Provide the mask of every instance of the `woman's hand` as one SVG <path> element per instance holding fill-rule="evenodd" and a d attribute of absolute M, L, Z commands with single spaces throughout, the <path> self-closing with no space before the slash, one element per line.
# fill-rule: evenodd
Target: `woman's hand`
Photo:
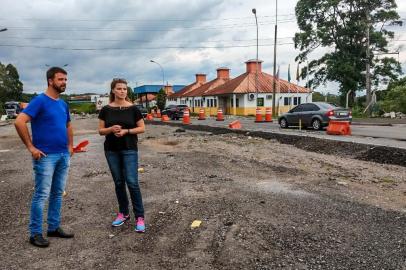
<path fill-rule="evenodd" d="M 127 134 L 128 134 L 128 130 L 126 129 L 122 129 L 118 132 L 117 132 L 113 134 L 117 137 L 122 137 Z"/>
<path fill-rule="evenodd" d="M 122 130 L 120 125 L 114 125 L 110 127 L 111 132 L 115 134 L 121 132 L 121 130 Z"/>

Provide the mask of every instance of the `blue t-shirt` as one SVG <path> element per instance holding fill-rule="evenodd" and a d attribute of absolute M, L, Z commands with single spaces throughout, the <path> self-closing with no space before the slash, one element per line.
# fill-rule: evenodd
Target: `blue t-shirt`
<path fill-rule="evenodd" d="M 31 117 L 31 123 L 32 137 L 34 146 L 46 154 L 51 153 L 63 153 L 68 152 L 68 144 L 67 123 L 70 122 L 70 116 L 68 106 L 62 99 L 53 99 L 42 93 L 33 99 L 23 111 L 23 112 Z"/>

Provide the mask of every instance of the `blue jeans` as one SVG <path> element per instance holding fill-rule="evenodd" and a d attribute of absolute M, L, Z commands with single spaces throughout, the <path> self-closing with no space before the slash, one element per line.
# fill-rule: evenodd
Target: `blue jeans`
<path fill-rule="evenodd" d="M 45 157 L 42 157 L 38 160 L 33 160 L 33 166 L 35 187 L 32 200 L 30 218 L 29 228 L 31 235 L 38 234 L 42 234 L 42 230 L 43 212 L 45 203 L 49 197 L 48 216 L 47 220 L 48 226 L 48 231 L 54 231 L 60 226 L 61 214 L 62 198 L 65 185 L 67 179 L 70 162 L 70 157 L 69 153 L 57 153 L 55 154 L 49 154 Z"/>
<path fill-rule="evenodd" d="M 129 215 L 129 202 L 126 190 L 126 185 L 127 185 L 130 195 L 134 211 L 135 217 L 144 217 L 144 211 L 141 192 L 138 181 L 138 152 L 135 150 L 124 150 L 120 151 L 105 151 L 105 155 L 114 181 L 116 194 L 119 206 L 119 212 L 125 215 Z"/>

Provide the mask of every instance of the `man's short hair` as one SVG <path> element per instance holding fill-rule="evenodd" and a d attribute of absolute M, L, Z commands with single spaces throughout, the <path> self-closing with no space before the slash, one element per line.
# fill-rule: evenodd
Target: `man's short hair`
<path fill-rule="evenodd" d="M 50 67 L 52 68 L 48 69 L 46 73 L 47 81 L 47 83 L 49 79 L 53 79 L 54 78 L 56 73 L 61 73 L 67 75 L 66 69 L 65 71 L 63 68 L 57 67 Z"/>

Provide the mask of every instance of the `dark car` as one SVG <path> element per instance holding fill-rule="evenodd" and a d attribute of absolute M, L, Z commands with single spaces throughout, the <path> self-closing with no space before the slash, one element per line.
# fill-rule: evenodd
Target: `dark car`
<path fill-rule="evenodd" d="M 184 110 L 189 107 L 186 105 L 168 105 L 162 112 L 162 114 L 166 114 L 167 116 L 173 120 L 178 120 L 183 117 Z"/>
<path fill-rule="evenodd" d="M 316 130 L 322 129 L 323 127 L 328 126 L 330 120 L 341 121 L 352 121 L 352 116 L 351 111 L 341 107 L 336 106 L 335 104 L 323 102 L 315 102 L 311 103 L 304 103 L 299 105 L 292 109 L 288 112 L 278 117 L 278 121 L 281 128 L 286 128 L 290 126 L 299 126 L 300 121 L 303 128 L 310 127 Z"/>
<path fill-rule="evenodd" d="M 147 116 L 147 112 L 148 113 L 146 108 L 139 104 L 135 105 L 140 111 L 143 117 L 145 118 Z"/>

